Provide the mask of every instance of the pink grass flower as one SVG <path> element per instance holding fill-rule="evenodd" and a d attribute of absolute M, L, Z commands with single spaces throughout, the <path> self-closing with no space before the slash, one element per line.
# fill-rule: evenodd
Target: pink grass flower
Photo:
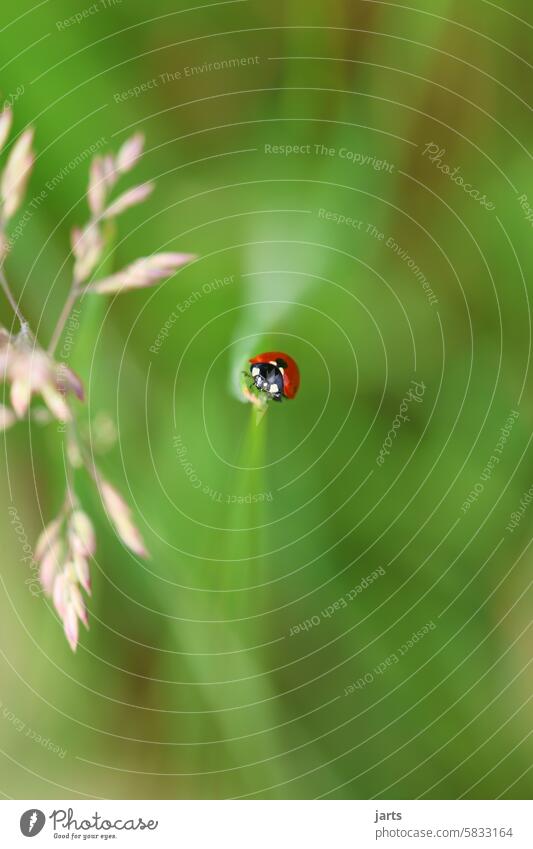
<path fill-rule="evenodd" d="M 49 544 L 41 556 L 37 556 L 37 550 L 35 554 L 35 559 L 40 562 L 40 567 L 39 578 L 45 592 L 49 597 L 54 593 L 55 581 L 62 567 L 65 555 L 65 546 L 62 539 L 57 538 Z"/>
<path fill-rule="evenodd" d="M 75 259 L 74 270 L 74 278 L 78 284 L 86 280 L 90 275 L 103 255 L 105 244 L 98 226 L 92 222 L 83 229 L 74 228 L 71 234 L 71 245 Z"/>
<path fill-rule="evenodd" d="M 134 187 L 126 191 L 115 200 L 110 205 L 102 214 L 102 219 L 110 219 L 117 216 L 131 207 L 142 202 L 151 194 L 155 187 L 154 183 L 149 182 Z"/>
<path fill-rule="evenodd" d="M 89 173 L 88 201 L 90 210 L 94 215 L 98 215 L 103 211 L 107 194 L 106 175 L 103 158 L 99 156 L 95 156 L 92 160 Z"/>
<path fill-rule="evenodd" d="M 103 501 L 112 522 L 120 538 L 129 549 L 139 556 L 146 558 L 150 555 L 145 546 L 141 535 L 131 518 L 131 511 L 129 506 L 116 489 L 104 479 L 100 478 L 100 489 Z"/>
<path fill-rule="evenodd" d="M 9 136 L 13 119 L 13 114 L 12 109 L 8 106 L 6 106 L 0 115 L 0 151 L 2 150 Z"/>
<path fill-rule="evenodd" d="M 88 630 L 89 625 L 86 605 L 81 591 L 81 587 L 90 595 L 91 589 L 88 559 L 96 552 L 96 540 L 93 526 L 88 516 L 78 507 L 66 515 L 67 506 L 75 496 L 69 491 L 66 496 L 65 505 L 59 516 L 45 527 L 38 540 L 35 549 L 35 558 L 40 564 L 40 581 L 47 596 L 51 597 L 55 608 L 62 622 L 66 637 L 72 650 L 76 650 L 79 634 L 77 620 L 81 621 Z"/>
<path fill-rule="evenodd" d="M 117 170 L 121 173 L 125 173 L 131 170 L 136 164 L 142 154 L 144 146 L 144 137 L 142 133 L 136 133 L 124 142 L 119 151 L 116 158 L 116 164 Z"/>
<path fill-rule="evenodd" d="M 8 219 L 14 214 L 22 202 L 34 162 L 34 157 L 32 146 L 34 132 L 31 127 L 21 135 L 10 152 L 0 183 L 0 196 L 2 201 L 4 218 Z"/>
<path fill-rule="evenodd" d="M 73 555 L 73 563 L 77 579 L 88 595 L 91 595 L 92 590 L 91 585 L 90 573 L 88 561 L 82 556 L 74 552 Z"/>
<path fill-rule="evenodd" d="M 62 620 L 63 618 L 64 631 L 72 651 L 75 652 L 77 647 L 79 635 L 78 618 L 75 608 L 71 602 L 67 602 Z"/>
<path fill-rule="evenodd" d="M 90 557 L 94 555 L 96 548 L 96 539 L 94 529 L 92 523 L 86 513 L 80 510 L 75 510 L 71 515 L 68 524 L 68 533 L 69 541 L 72 552 L 84 557 Z"/>
<path fill-rule="evenodd" d="M 40 394 L 53 416 L 63 422 L 72 420 L 72 414 L 67 402 L 67 394 L 72 393 L 83 399 L 83 388 L 79 379 L 71 370 L 58 364 L 38 346 L 25 326 L 17 336 L 10 337 L 7 342 L 0 337 L 0 364 L 2 368 L 0 375 L 8 379 L 11 384 L 11 403 L 17 418 L 23 418 L 26 414 L 33 394 Z"/>
<path fill-rule="evenodd" d="M 93 283 L 86 287 L 85 291 L 102 294 L 110 294 L 154 286 L 163 279 L 169 277 L 178 269 L 196 258 L 194 254 L 172 253 L 162 253 L 145 258 L 141 258 L 125 268 L 121 271 Z"/>

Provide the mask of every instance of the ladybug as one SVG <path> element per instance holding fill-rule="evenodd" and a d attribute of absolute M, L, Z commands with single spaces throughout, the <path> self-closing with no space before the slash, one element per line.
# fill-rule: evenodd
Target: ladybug
<path fill-rule="evenodd" d="M 294 359 L 282 352 L 265 352 L 250 359 L 250 372 L 253 379 L 253 385 L 260 391 L 264 392 L 271 398 L 279 402 L 284 398 L 293 399 L 298 391 L 300 380 L 300 375 L 298 367 Z"/>

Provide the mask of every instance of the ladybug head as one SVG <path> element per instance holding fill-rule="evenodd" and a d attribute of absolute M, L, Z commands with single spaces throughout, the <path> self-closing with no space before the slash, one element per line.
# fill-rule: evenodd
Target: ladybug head
<path fill-rule="evenodd" d="M 283 395 L 284 384 L 283 375 L 279 367 L 272 363 L 268 362 L 266 363 L 252 363 L 250 367 L 250 371 L 256 388 L 260 391 L 264 392 L 271 398 L 280 402 Z"/>

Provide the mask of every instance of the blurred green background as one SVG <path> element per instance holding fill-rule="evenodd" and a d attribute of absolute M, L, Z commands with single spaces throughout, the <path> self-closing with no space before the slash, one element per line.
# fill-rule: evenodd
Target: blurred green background
<path fill-rule="evenodd" d="M 14 798 L 315 798 L 528 798 L 531 794 L 531 552 L 531 507 L 512 531 L 505 529 L 531 483 L 530 282 L 531 228 L 518 197 L 532 193 L 530 154 L 530 4 L 415 0 L 408 6 L 358 0 L 197 3 L 55 0 L 35 5 L 25 1 L 1 9 L 2 97 L 14 99 L 16 130 L 34 124 L 38 157 L 25 205 L 45 189 L 5 267 L 26 315 L 44 345 L 48 341 L 70 284 L 69 228 L 86 219 L 87 149 L 96 144 L 114 151 L 135 129 L 145 132 L 148 147 L 137 174 L 158 184 L 148 203 L 122 216 L 115 239 L 114 268 L 161 249 L 194 252 L 200 258 L 158 288 L 112 298 L 86 297 L 70 362 L 86 383 L 88 401 L 78 412 L 104 474 L 127 495 L 152 556 L 142 563 L 120 544 L 85 473 L 77 474 L 76 490 L 98 529 L 89 630 L 72 656 L 50 603 L 28 591 L 30 573 L 8 509 L 14 507 L 30 543 L 60 508 L 65 486 L 63 439 L 56 427 L 20 424 L 3 439 L 1 506 L 0 720 L 1 792 Z M 296 400 L 271 407 L 259 425 L 234 389 L 248 356 L 270 349 L 287 350 L 300 364 L 303 385 Z M 382 466 L 376 460 L 414 379 L 425 386 L 421 403 L 412 401 Z M 423 153 L 428 144 L 438 145 L 441 160 L 495 206 L 487 209 Z M 491 474 L 484 473 L 512 410 L 518 412 Z M 103 452 L 102 415 L 114 421 L 119 440 Z M 149 350 L 172 313 L 178 316 L 157 354 Z M 338 602 L 378 568 L 380 576 L 344 605 Z M 0 319 L 9 327 L 13 318 L 2 301 Z M 462 507 L 475 486 L 479 492 L 468 509 Z M 400 647 L 432 622 L 406 651 Z M 64 20 L 89 9 L 78 24 Z M 437 299 L 430 302 L 421 273 Z"/>

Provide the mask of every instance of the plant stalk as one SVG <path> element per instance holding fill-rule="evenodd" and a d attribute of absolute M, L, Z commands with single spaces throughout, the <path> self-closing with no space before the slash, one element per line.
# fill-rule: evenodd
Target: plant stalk
<path fill-rule="evenodd" d="M 48 349 L 48 355 L 53 356 L 62 334 L 65 325 L 79 295 L 79 291 L 75 282 L 72 282 L 71 288 L 64 305 L 53 332 Z"/>

